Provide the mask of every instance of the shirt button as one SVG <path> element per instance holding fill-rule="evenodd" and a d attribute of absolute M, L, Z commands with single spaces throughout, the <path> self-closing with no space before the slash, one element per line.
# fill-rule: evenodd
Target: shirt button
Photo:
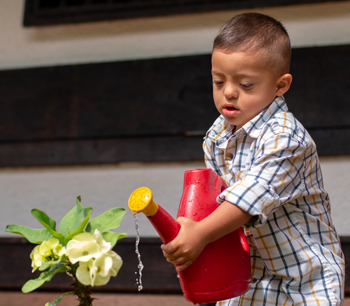
<path fill-rule="evenodd" d="M 230 160 L 234 159 L 233 158 L 233 154 L 232 153 L 228 153 L 227 155 L 227 159 Z"/>

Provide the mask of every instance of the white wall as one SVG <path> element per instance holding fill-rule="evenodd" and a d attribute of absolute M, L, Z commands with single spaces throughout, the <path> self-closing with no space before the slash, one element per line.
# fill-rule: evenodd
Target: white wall
<path fill-rule="evenodd" d="M 329 193 L 332 206 L 332 217 L 337 230 L 340 235 L 350 236 L 349 218 L 350 208 L 350 156 L 344 156 L 340 157 L 321 157 L 321 164 L 325 187 Z"/>
<path fill-rule="evenodd" d="M 213 38 L 221 25 L 227 20 L 240 11 L 230 11 L 167 17 L 149 18 L 70 25 L 27 28 L 21 27 L 24 4 L 24 0 L 0 0 L 0 70 L 19 68 L 132 59 L 163 57 L 210 53 Z M 182 191 L 183 175 L 185 170 L 205 167 L 201 161 L 197 163 L 165 164 L 130 164 L 106 166 L 27 168 L 0 169 L 0 236 L 9 236 L 3 230 L 8 223 L 16 223 L 32 227 L 42 227 L 30 214 L 30 209 L 35 207 L 43 210 L 58 221 L 75 203 L 75 196 L 82 195 L 83 206 L 94 206 L 96 215 L 114 206 L 126 207 L 129 195 L 135 188 L 146 185 L 153 190 L 155 199 L 175 217 Z M 289 32 L 294 47 L 350 44 L 350 2 L 341 2 L 260 9 L 256 11 L 268 14 L 282 21 Z M 347 225 L 350 208 L 349 204 L 350 192 L 350 156 L 325 158 L 321 159 L 326 189 L 330 192 L 333 218 L 339 233 L 343 235 L 350 235 L 350 229 Z M 135 235 L 132 215 L 129 212 L 119 230 L 129 232 L 131 236 Z M 140 216 L 142 236 L 156 236 L 155 232 L 144 217 Z"/>
<path fill-rule="evenodd" d="M 36 228 L 43 228 L 30 213 L 31 208 L 41 209 L 58 222 L 75 204 L 75 200 L 78 195 L 82 196 L 82 206 L 92 206 L 94 210 L 93 217 L 113 207 L 125 207 L 128 211 L 120 228 L 120 232 L 128 232 L 130 236 L 135 236 L 135 231 L 133 217 L 127 206 L 129 196 L 137 187 L 146 186 L 152 190 L 155 201 L 165 208 L 175 218 L 182 193 L 184 171 L 205 167 L 203 162 L 190 163 L 144 164 L 129 164 L 109 166 L 61 167 L 14 169 L 0 169 L 0 236 L 8 236 L 12 235 L 3 231 L 8 223 L 13 223 Z M 326 188 L 330 194 L 332 205 L 332 215 L 339 234 L 344 235 L 350 235 L 348 223 L 350 191 L 349 184 L 350 161 L 350 157 L 326 158 L 321 158 L 321 162 Z M 144 215 L 140 214 L 138 218 L 140 222 L 140 236 L 158 236 Z"/>
<path fill-rule="evenodd" d="M 164 17 L 147 18 L 57 26 L 33 27 L 23 28 L 22 23 L 24 0 L 0 0 L 0 69 L 5 69 L 78 63 L 100 62 L 107 61 L 133 59 L 163 57 L 196 54 L 210 53 L 213 38 L 222 24 L 236 14 L 244 11 L 231 11 Z M 258 9 L 256 11 L 268 14 L 282 21 L 289 32 L 294 47 L 340 44 L 348 44 L 350 40 L 350 1 L 341 2 Z"/>
<path fill-rule="evenodd" d="M 92 217 L 96 216 L 113 207 L 121 207 L 126 208 L 128 212 L 120 228 L 120 232 L 128 232 L 131 236 L 135 236 L 134 218 L 128 207 L 128 198 L 135 189 L 144 186 L 148 187 L 152 190 L 154 200 L 167 210 L 175 218 L 182 193 L 184 171 L 199 168 L 205 168 L 202 162 L 197 163 L 149 164 L 128 164 L 116 166 L 63 167 L 57 168 L 8 169 L 0 170 L 0 236 L 12 235 L 3 232 L 7 224 L 12 223 L 23 225 L 35 228 L 42 228 L 41 224 L 31 215 L 30 210 L 36 208 L 43 210 L 58 223 L 62 218 L 75 204 L 76 197 L 81 194 L 83 206 L 91 206 L 94 210 Z M 140 224 L 140 235 L 145 236 L 156 236 L 156 233 L 144 215 L 140 213 L 138 217 Z"/>

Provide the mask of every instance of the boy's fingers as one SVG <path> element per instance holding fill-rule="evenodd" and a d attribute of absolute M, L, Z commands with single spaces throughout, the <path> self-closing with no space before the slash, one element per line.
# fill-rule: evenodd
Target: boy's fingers
<path fill-rule="evenodd" d="M 163 254 L 166 259 L 175 260 L 182 258 L 181 254 L 177 251 L 173 252 L 174 253 L 169 253 L 163 250 Z"/>
<path fill-rule="evenodd" d="M 172 258 L 170 255 L 171 254 L 166 253 L 168 252 L 163 251 L 163 256 L 168 260 Z"/>
<path fill-rule="evenodd" d="M 185 261 L 185 259 L 181 257 L 179 258 L 174 258 L 176 259 L 170 258 L 166 258 L 167 261 L 175 265 L 182 265 Z"/>
<path fill-rule="evenodd" d="M 190 265 L 190 262 L 183 257 L 180 257 L 176 258 L 166 258 L 167 261 L 177 266 L 177 267 L 181 267 L 182 269 Z"/>
<path fill-rule="evenodd" d="M 176 248 L 172 246 L 172 243 L 171 242 L 167 244 L 162 244 L 161 247 L 162 250 L 168 254 L 171 254 L 175 252 L 176 250 Z"/>
<path fill-rule="evenodd" d="M 179 272 L 184 270 L 193 263 L 191 262 L 193 261 L 188 261 L 182 264 L 177 264 L 176 267 L 176 271 Z"/>

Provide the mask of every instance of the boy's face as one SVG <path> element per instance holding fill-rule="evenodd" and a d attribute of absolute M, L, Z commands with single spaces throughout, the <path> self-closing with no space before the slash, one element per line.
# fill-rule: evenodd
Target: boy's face
<path fill-rule="evenodd" d="M 220 50 L 214 49 L 212 56 L 213 97 L 217 109 L 225 118 L 230 124 L 235 125 L 237 130 L 257 115 L 271 103 L 276 97 L 281 95 L 279 88 L 280 78 L 274 70 L 268 69 L 264 63 L 264 58 L 260 52 L 235 52 L 227 53 Z"/>

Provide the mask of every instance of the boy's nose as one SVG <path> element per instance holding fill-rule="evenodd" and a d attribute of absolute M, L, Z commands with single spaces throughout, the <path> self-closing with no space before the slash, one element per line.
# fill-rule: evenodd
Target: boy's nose
<path fill-rule="evenodd" d="M 237 87 L 232 84 L 226 84 L 225 88 L 224 89 L 224 94 L 227 99 L 233 99 L 233 98 L 237 99 L 238 97 L 238 92 Z"/>

